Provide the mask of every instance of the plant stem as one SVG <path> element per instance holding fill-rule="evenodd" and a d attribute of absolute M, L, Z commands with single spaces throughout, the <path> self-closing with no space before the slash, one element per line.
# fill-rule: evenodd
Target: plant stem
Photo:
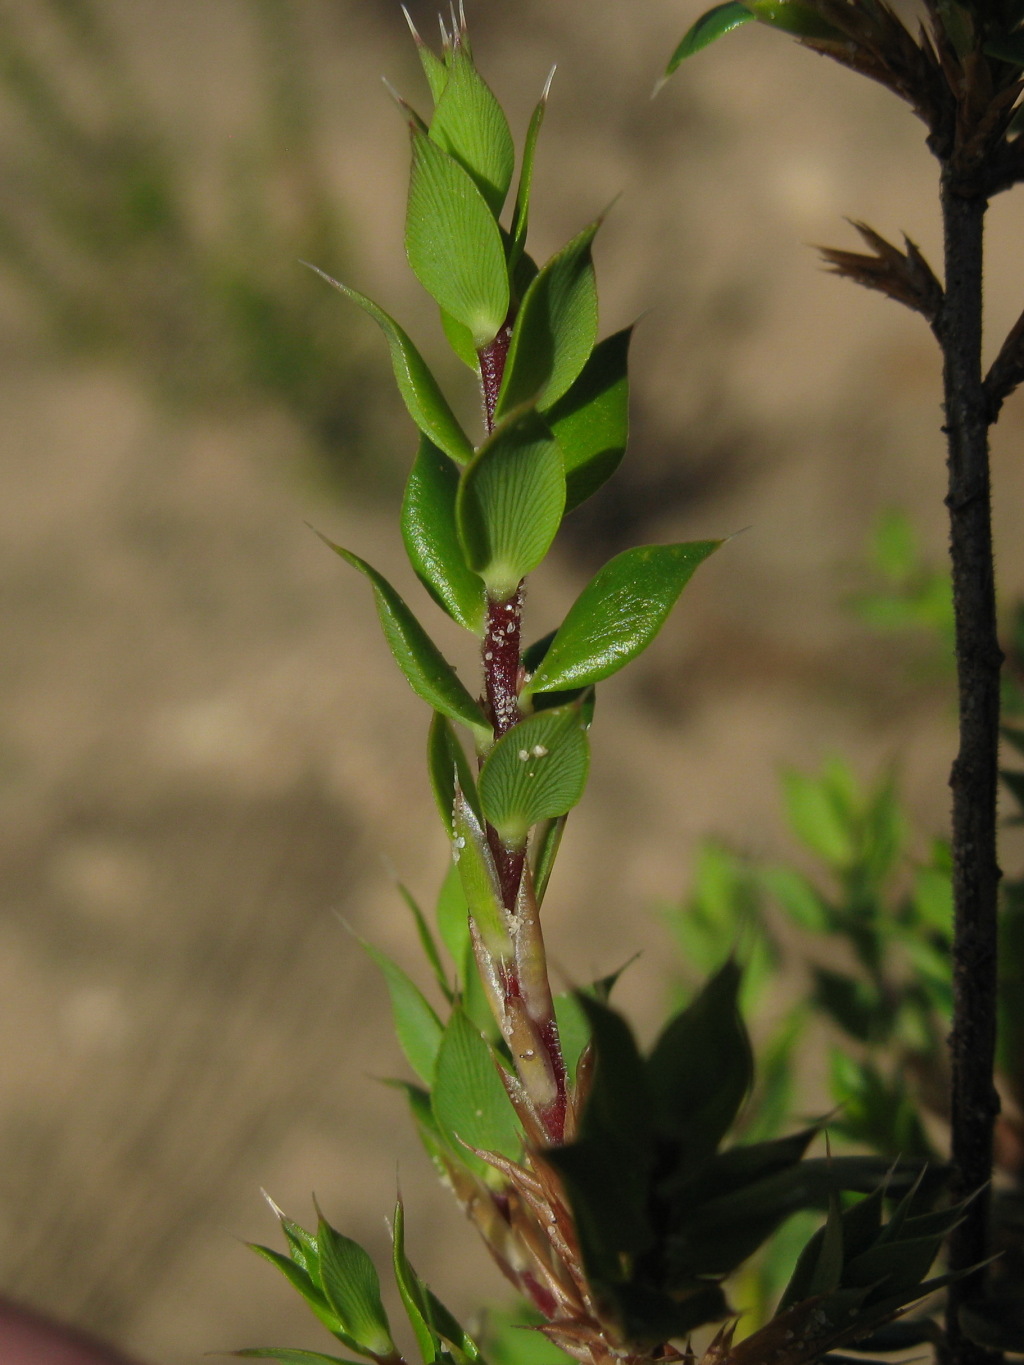
<path fill-rule="evenodd" d="M 486 823 L 486 835 L 495 864 L 504 908 L 509 918 L 514 949 L 511 959 L 494 962 L 481 961 L 482 971 L 500 981 L 501 1001 L 498 1023 L 510 1047 L 522 1084 L 533 1102 L 543 1132 L 553 1144 L 563 1141 L 568 1104 L 567 1075 L 549 986 L 544 945 L 524 847 L 507 847 L 494 827 Z M 521 625 L 525 583 L 520 582 L 513 595 L 501 600 L 488 599 L 482 654 L 485 710 L 497 740 L 514 728 L 522 718 L 518 698 L 523 679 Z M 511 314 L 492 342 L 478 352 L 485 424 L 488 435 L 494 431 L 494 418 L 509 348 L 513 318 Z M 474 942 L 478 958 L 488 950 L 479 938 Z"/>
<path fill-rule="evenodd" d="M 948 165 L 943 166 L 941 196 L 945 246 L 945 300 L 938 329 L 944 357 L 944 394 L 948 448 L 948 493 L 959 700 L 959 750 L 951 771 L 954 914 L 953 972 L 954 1012 L 951 1046 L 952 1195 L 956 1201 L 975 1196 L 950 1241 L 950 1270 L 967 1271 L 990 1255 L 989 1217 L 994 1125 L 1000 1102 L 993 1083 L 996 1029 L 998 867 L 996 833 L 1001 650 L 997 639 L 991 517 L 988 437 L 989 417 L 981 372 L 983 231 L 986 199 L 957 194 Z M 982 1266 L 949 1287 L 947 1325 L 949 1360 L 953 1365 L 986 1365 L 1001 1358 L 963 1337 L 958 1318 L 960 1306 L 983 1295 L 988 1274 Z"/>

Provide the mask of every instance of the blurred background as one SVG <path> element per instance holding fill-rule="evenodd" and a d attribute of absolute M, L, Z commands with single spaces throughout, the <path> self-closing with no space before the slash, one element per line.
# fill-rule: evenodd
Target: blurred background
<path fill-rule="evenodd" d="M 296 262 L 305 258 L 368 293 L 404 322 L 472 422 L 476 402 L 402 256 L 407 140 L 381 76 L 425 109 L 426 91 L 400 9 L 389 0 L 3 0 L 0 20 L 0 1291 L 110 1337 L 152 1365 L 187 1365 L 210 1351 L 256 1343 L 328 1346 L 287 1285 L 240 1244 L 275 1236 L 259 1186 L 302 1221 L 314 1189 L 333 1222 L 383 1257 L 397 1180 L 406 1196 L 413 1261 L 457 1312 L 503 1296 L 501 1284 L 430 1173 L 385 1076 L 403 1074 L 381 981 L 340 920 L 415 968 L 418 954 L 394 877 L 430 905 L 447 856 L 422 769 L 426 714 L 389 661 L 366 588 L 313 538 L 306 521 L 368 558 L 411 593 L 395 513 L 415 442 L 375 326 Z M 677 969 L 657 908 L 685 896 L 697 841 L 712 835 L 759 857 L 795 856 L 779 807 L 777 773 L 844 754 L 867 783 L 893 764 L 922 840 L 945 827 L 953 726 L 945 678 L 849 609 L 872 572 L 866 546 L 885 509 L 904 507 L 924 560 L 941 567 L 945 538 L 937 356 L 925 322 L 822 272 L 811 244 L 854 245 L 846 214 L 891 237 L 905 229 L 939 267 L 934 170 L 916 121 L 886 94 L 766 31 L 747 29 L 686 66 L 653 103 L 650 91 L 695 7 L 590 0 L 474 0 L 470 15 L 476 56 L 520 137 L 549 67 L 558 63 L 535 179 L 533 251 L 544 258 L 619 195 L 596 245 L 604 333 L 643 315 L 634 345 L 634 443 L 623 471 L 567 525 L 564 542 L 530 589 L 532 633 L 547 631 L 600 561 L 632 542 L 739 535 L 700 572 L 655 648 L 601 691 L 590 798 L 573 818 L 547 906 L 551 954 L 568 981 L 610 971 L 640 948 L 620 998 L 649 1033 Z M 1007 601 L 1021 589 L 1024 403 L 1009 402 L 994 436 L 999 568 Z M 1017 200 L 993 206 L 989 286 L 992 338 L 1003 334 L 1022 305 Z M 411 0 L 421 33 L 437 32 L 432 3 Z M 445 623 L 414 595 L 445 642 Z"/>

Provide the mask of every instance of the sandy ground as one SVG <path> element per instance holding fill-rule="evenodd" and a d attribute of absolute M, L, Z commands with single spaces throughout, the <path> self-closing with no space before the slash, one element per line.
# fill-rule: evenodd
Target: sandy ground
<path fill-rule="evenodd" d="M 259 1186 L 301 1219 L 313 1189 L 336 1222 L 382 1257 L 397 1178 L 409 1208 L 412 1256 L 452 1307 L 466 1311 L 502 1288 L 428 1173 L 394 1095 L 374 1079 L 401 1071 L 380 983 L 339 919 L 414 966 L 417 951 L 391 882 L 394 870 L 429 902 L 446 857 L 421 767 L 425 714 L 387 659 L 367 592 L 303 527 L 309 519 L 409 588 L 392 507 L 356 494 L 329 495 L 294 424 L 257 400 L 245 412 L 168 413 L 117 359 L 76 366 L 24 341 L 17 289 L 8 285 L 11 325 L 0 370 L 0 600 L 0 1287 L 110 1337 L 154 1365 L 190 1365 L 208 1351 L 260 1342 L 327 1347 L 283 1282 L 239 1244 L 274 1236 Z M 776 773 L 842 751 L 867 778 L 895 759 L 922 829 L 943 827 L 952 730 L 942 692 L 908 679 L 897 655 L 840 608 L 867 533 L 883 507 L 906 505 L 931 555 L 944 546 L 936 355 L 925 323 L 822 273 L 807 242 L 851 243 L 848 214 L 892 235 L 905 228 L 937 265 L 934 171 L 913 118 L 884 94 L 764 31 L 745 31 L 693 63 L 652 105 L 649 89 L 694 8 L 587 0 L 480 0 L 473 6 L 478 58 L 521 129 L 551 63 L 559 62 L 535 190 L 537 250 L 549 252 L 620 193 L 597 249 L 605 331 L 647 312 L 636 341 L 635 476 L 612 488 L 530 590 L 530 623 L 542 634 L 611 546 L 744 532 L 702 569 L 660 642 L 631 673 L 602 687 L 590 798 L 573 820 L 549 909 L 551 952 L 571 978 L 612 969 L 639 946 L 646 954 L 624 983 L 623 1000 L 649 1029 L 673 968 L 652 907 L 684 891 L 695 841 L 713 833 L 764 856 L 790 850 L 776 802 Z M 439 354 L 430 312 L 401 261 L 404 138 L 378 76 L 420 90 L 398 7 L 343 0 L 298 0 L 322 108 L 322 151 L 351 224 L 352 280 L 406 320 L 429 354 Z M 141 80 L 182 145 L 196 148 L 196 197 L 203 203 L 205 168 L 256 99 L 243 0 L 112 1 L 107 7 Z M 1020 517 L 1024 405 L 1008 403 L 996 437 L 999 564 L 1007 596 L 1024 581 Z M 1020 309 L 1017 201 L 995 206 L 989 275 L 993 335 Z"/>

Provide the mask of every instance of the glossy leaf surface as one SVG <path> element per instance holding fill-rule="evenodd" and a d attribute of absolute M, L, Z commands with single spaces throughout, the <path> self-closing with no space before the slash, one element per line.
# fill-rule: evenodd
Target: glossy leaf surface
<path fill-rule="evenodd" d="M 506 117 L 494 95 L 477 71 L 465 46 L 459 44 L 448 65 L 448 77 L 431 122 L 429 136 L 469 173 L 496 219 L 500 213 L 513 175 L 515 160 L 514 146 Z"/>
<path fill-rule="evenodd" d="M 579 376 L 559 401 L 544 414 L 562 451 L 567 485 L 566 512 L 572 509 L 594 493 L 617 469 L 625 452 L 628 436 L 628 352 L 633 328 L 627 328 L 605 339 L 596 346 Z"/>
<path fill-rule="evenodd" d="M 330 548 L 371 582 L 383 631 L 392 653 L 414 691 L 436 710 L 489 736 L 490 730 L 479 707 L 398 593 L 377 571 L 357 556 L 321 536 Z"/>
<path fill-rule="evenodd" d="M 452 411 L 437 382 L 414 344 L 398 323 L 373 301 L 314 266 L 315 272 L 364 310 L 380 327 L 388 344 L 397 385 L 410 416 L 420 431 L 454 460 L 463 463 L 472 457 L 473 447 Z"/>
<path fill-rule="evenodd" d="M 506 844 L 522 846 L 531 827 L 539 821 L 564 815 L 582 798 L 589 767 L 589 747 L 579 708 L 573 705 L 541 712 L 524 720 L 495 744 L 480 771 L 479 788 L 482 811 Z"/>
<path fill-rule="evenodd" d="M 573 604 L 536 673 L 527 683 L 525 692 L 546 692 L 595 683 L 619 670 L 644 650 L 656 636 L 682 590 L 698 566 L 717 548 L 721 541 L 704 541 L 673 545 L 636 547 L 619 554 L 600 570 Z"/>
<path fill-rule="evenodd" d="M 583 368 L 596 342 L 598 322 L 597 290 L 590 248 L 601 220 L 597 220 L 571 241 L 542 268 L 527 290 L 514 326 L 496 412 L 499 418 L 524 403 L 533 403 L 543 409 L 554 403 L 568 390 Z"/>
<path fill-rule="evenodd" d="M 521 1142 L 518 1120 L 498 1073 L 490 1047 L 462 1010 L 457 1008 L 453 1011 L 438 1055 L 432 1101 L 437 1122 L 456 1152 L 464 1153 L 464 1146 L 495 1151 L 514 1159 L 520 1154 Z"/>
<path fill-rule="evenodd" d="M 750 9 L 738 0 L 730 0 L 706 12 L 691 26 L 673 53 L 666 69 L 666 75 L 671 75 L 685 59 L 706 47 L 715 40 L 739 26 L 752 20 L 754 16 Z"/>
<path fill-rule="evenodd" d="M 468 565 L 456 530 L 456 500 L 459 484 L 459 471 L 451 459 L 427 438 L 423 438 L 405 489 L 401 518 L 402 536 L 411 565 L 434 599 L 451 618 L 466 629 L 478 633 L 482 632 L 485 610 L 485 593 L 483 581 Z"/>
<path fill-rule="evenodd" d="M 504 322 L 509 307 L 509 285 L 500 230 L 490 208 L 469 174 L 435 143 L 412 126 L 413 157 L 406 222 L 406 248 L 411 267 L 425 289 L 449 315 L 469 329 L 477 349 L 491 343 Z"/>
<path fill-rule="evenodd" d="M 565 481 L 561 453 L 549 429 L 536 413 L 528 409 L 507 419 L 491 436 L 462 475 L 456 503 L 457 527 L 467 563 L 482 577 L 491 595 L 500 600 L 513 594 L 520 580 L 543 560 L 561 523 L 565 499 Z"/>

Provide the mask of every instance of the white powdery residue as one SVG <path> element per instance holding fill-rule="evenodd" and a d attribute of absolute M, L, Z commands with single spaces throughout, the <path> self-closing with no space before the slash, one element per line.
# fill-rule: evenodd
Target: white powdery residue
<path fill-rule="evenodd" d="M 546 747 L 540 744 L 535 744 L 532 749 L 531 752 L 534 757 L 539 758 L 547 755 L 549 751 Z"/>

